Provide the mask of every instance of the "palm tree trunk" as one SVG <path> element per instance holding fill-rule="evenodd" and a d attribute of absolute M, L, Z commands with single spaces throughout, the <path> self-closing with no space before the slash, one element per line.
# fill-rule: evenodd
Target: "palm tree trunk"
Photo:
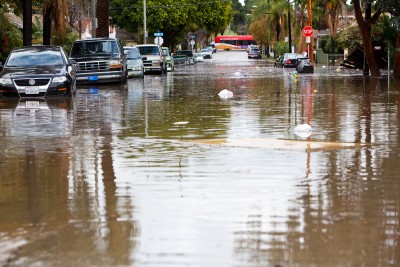
<path fill-rule="evenodd" d="M 96 12 L 96 16 L 98 20 L 98 26 L 96 34 L 96 37 L 109 37 L 109 0 L 98 0 L 97 3 Z"/>
<path fill-rule="evenodd" d="M 51 23 L 52 25 L 51 16 L 51 9 L 49 8 L 47 8 L 44 15 L 43 20 L 43 44 L 46 45 L 50 45 L 51 41 Z"/>
<path fill-rule="evenodd" d="M 24 46 L 28 46 L 32 45 L 32 0 L 24 0 L 23 3 L 23 44 Z"/>

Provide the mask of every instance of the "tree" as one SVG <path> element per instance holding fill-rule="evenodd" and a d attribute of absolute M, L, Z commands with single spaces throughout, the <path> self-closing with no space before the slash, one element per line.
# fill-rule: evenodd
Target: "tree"
<path fill-rule="evenodd" d="M 30 46 L 32 43 L 32 0 L 23 0 L 23 45 L 26 46 Z"/>
<path fill-rule="evenodd" d="M 96 33 L 96 37 L 109 37 L 109 0 L 97 0 L 96 12 L 96 16 L 98 21 L 98 27 Z"/>
<path fill-rule="evenodd" d="M 397 0 L 385 0 L 379 2 L 378 5 L 382 10 L 384 12 L 390 13 L 392 22 L 397 31 L 397 35 L 395 48 L 394 59 L 394 64 L 393 73 L 395 78 L 398 79 L 400 78 L 400 2 Z"/>
<path fill-rule="evenodd" d="M 82 20 L 87 19 L 88 17 L 90 0 L 68 0 L 69 18 L 69 26 L 74 29 L 78 31 L 79 35 L 79 38 L 81 38 L 82 28 Z"/>
<path fill-rule="evenodd" d="M 331 42 L 331 53 L 333 54 L 335 50 L 335 40 L 336 40 L 339 23 L 339 17 L 344 13 L 346 9 L 346 5 L 345 0 L 330 0 L 325 3 L 325 12 L 326 22 L 330 32 Z"/>
<path fill-rule="evenodd" d="M 65 36 L 67 25 L 66 19 L 68 18 L 68 4 L 67 0 L 45 0 L 43 6 L 43 44 L 50 45 L 51 39 L 51 35 L 52 23 L 53 23 L 58 36 L 62 39 Z"/>
<path fill-rule="evenodd" d="M 207 0 L 203 1 L 187 0 L 147 0 L 147 12 L 146 16 L 147 24 L 146 26 L 150 36 L 155 32 L 160 31 L 164 33 L 164 42 L 168 47 L 180 41 L 183 41 L 186 33 L 202 28 L 211 33 L 215 33 L 226 27 L 232 19 L 232 13 L 231 2 L 224 0 Z M 141 3 L 132 4 L 132 0 L 110 0 L 110 13 L 112 22 L 132 33 L 143 33 L 143 7 Z"/>
<path fill-rule="evenodd" d="M 4 62 L 7 56 L 12 49 L 13 47 L 22 45 L 22 37 L 21 32 L 17 27 L 10 23 L 8 19 L 5 14 L 5 12 L 0 12 L 0 62 Z M 1 7 L 0 10 L 1 11 Z"/>
<path fill-rule="evenodd" d="M 353 4 L 355 13 L 356 20 L 358 24 L 362 38 L 363 42 L 364 50 L 368 65 L 372 76 L 380 76 L 380 71 L 377 65 L 373 51 L 371 34 L 370 31 L 370 26 L 375 23 L 381 14 L 381 10 L 379 9 L 375 12 L 373 16 L 364 18 L 360 3 L 360 0 L 353 0 Z M 368 14 L 368 12 L 365 13 Z"/>

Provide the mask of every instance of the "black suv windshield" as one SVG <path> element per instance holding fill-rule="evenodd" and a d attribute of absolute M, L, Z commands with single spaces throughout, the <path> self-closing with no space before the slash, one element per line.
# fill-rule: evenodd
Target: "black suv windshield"
<path fill-rule="evenodd" d="M 106 54 L 104 55 L 114 54 L 118 54 L 119 52 L 118 47 L 116 42 L 112 41 L 86 41 L 84 42 L 77 42 L 73 45 L 71 53 L 71 57 L 77 57 L 88 56 Z"/>

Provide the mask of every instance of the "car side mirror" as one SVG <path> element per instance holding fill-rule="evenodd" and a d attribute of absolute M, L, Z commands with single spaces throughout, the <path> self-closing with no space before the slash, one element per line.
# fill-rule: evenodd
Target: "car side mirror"
<path fill-rule="evenodd" d="M 2 68 L 4 67 L 2 62 L 0 62 L 0 70 L 4 69 Z"/>

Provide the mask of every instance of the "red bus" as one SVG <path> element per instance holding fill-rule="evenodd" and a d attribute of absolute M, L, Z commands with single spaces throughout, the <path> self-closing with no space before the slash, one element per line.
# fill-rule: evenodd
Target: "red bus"
<path fill-rule="evenodd" d="M 216 36 L 215 39 L 215 45 L 217 49 L 230 50 L 246 50 L 248 45 L 256 45 L 256 43 L 252 35 L 235 35 L 237 36 L 229 35 L 224 35 L 220 36 Z"/>

